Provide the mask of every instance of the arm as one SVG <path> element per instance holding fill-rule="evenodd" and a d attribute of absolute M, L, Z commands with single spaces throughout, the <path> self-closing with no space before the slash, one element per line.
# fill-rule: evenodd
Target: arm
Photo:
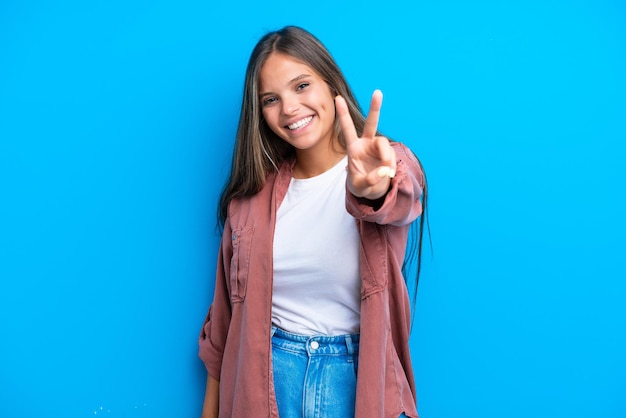
<path fill-rule="evenodd" d="M 377 135 L 377 127 L 382 101 L 382 93 L 376 90 L 372 97 L 369 113 L 360 138 L 357 133 L 344 99 L 338 95 L 336 99 L 336 108 L 346 142 L 348 157 L 346 206 L 349 213 L 357 219 L 380 224 L 390 224 L 398 226 L 409 224 L 421 214 L 421 198 L 424 179 L 419 162 L 409 149 L 399 143 L 391 143 L 387 138 Z"/>
<path fill-rule="evenodd" d="M 202 413 L 201 418 L 217 418 L 219 413 L 219 381 L 218 381 L 210 376 L 208 376 L 204 401 Z"/>
<path fill-rule="evenodd" d="M 202 413 L 202 418 L 213 418 L 218 416 L 219 395 L 219 383 L 218 379 L 221 373 L 222 360 L 231 317 L 229 290 L 227 280 L 230 274 L 230 260 L 232 255 L 231 232 L 228 220 L 225 224 L 219 252 L 216 275 L 216 281 L 213 301 L 211 305 L 201 330 L 198 342 L 199 346 L 199 356 L 204 363 L 208 372 L 204 403 Z"/>

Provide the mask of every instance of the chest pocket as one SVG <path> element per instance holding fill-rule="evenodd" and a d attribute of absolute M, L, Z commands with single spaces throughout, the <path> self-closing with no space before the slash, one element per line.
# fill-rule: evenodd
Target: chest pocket
<path fill-rule="evenodd" d="M 253 232 L 254 234 L 254 227 L 248 226 L 234 229 L 231 236 L 232 242 L 232 255 L 230 267 L 230 298 L 232 303 L 243 302 L 245 298 L 248 278 Z"/>

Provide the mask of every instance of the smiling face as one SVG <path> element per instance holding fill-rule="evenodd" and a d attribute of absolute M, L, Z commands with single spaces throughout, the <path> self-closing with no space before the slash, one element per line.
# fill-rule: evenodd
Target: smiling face
<path fill-rule="evenodd" d="M 261 67 L 259 75 L 259 98 L 264 119 L 271 130 L 282 139 L 296 148 L 296 155 L 305 152 L 327 152 L 335 138 L 334 124 L 335 120 L 335 110 L 334 97 L 327 83 L 309 66 L 287 55 L 276 53 L 272 53 Z"/>

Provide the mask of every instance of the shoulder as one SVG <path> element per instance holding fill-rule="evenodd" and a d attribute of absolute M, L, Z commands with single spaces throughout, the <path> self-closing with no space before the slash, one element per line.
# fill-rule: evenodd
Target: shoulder
<path fill-rule="evenodd" d="M 401 142 L 390 140 L 390 144 L 397 156 L 406 157 L 416 161 L 417 163 L 417 158 L 413 152 L 408 146 Z"/>
<path fill-rule="evenodd" d="M 247 214 L 253 212 L 269 209 L 270 203 L 274 197 L 283 195 L 288 187 L 291 178 L 293 165 L 293 161 L 286 161 L 281 163 L 277 171 L 272 171 L 268 173 L 262 186 L 258 192 L 245 196 L 234 197 L 228 204 L 228 217 L 232 219 L 242 215 L 242 213 Z"/>
<path fill-rule="evenodd" d="M 425 175 L 421 163 L 413 151 L 408 146 L 401 142 L 391 141 L 390 143 L 392 148 L 396 154 L 396 158 L 399 164 L 398 170 L 404 171 L 416 177 L 421 185 L 424 186 Z"/>

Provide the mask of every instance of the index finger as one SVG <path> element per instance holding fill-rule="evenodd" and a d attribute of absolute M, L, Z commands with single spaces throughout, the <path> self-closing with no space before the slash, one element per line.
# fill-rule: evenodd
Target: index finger
<path fill-rule="evenodd" d="M 342 96 L 337 96 L 335 99 L 336 110 L 344 136 L 346 143 L 346 145 L 351 143 L 358 138 L 355 126 L 353 121 L 350 115 L 347 104 L 345 100 Z"/>
<path fill-rule="evenodd" d="M 362 137 L 367 138 L 374 138 L 377 132 L 380 113 L 380 111 L 382 104 L 382 92 L 379 90 L 375 90 L 373 93 L 369 111 L 368 115 L 365 121 Z"/>

